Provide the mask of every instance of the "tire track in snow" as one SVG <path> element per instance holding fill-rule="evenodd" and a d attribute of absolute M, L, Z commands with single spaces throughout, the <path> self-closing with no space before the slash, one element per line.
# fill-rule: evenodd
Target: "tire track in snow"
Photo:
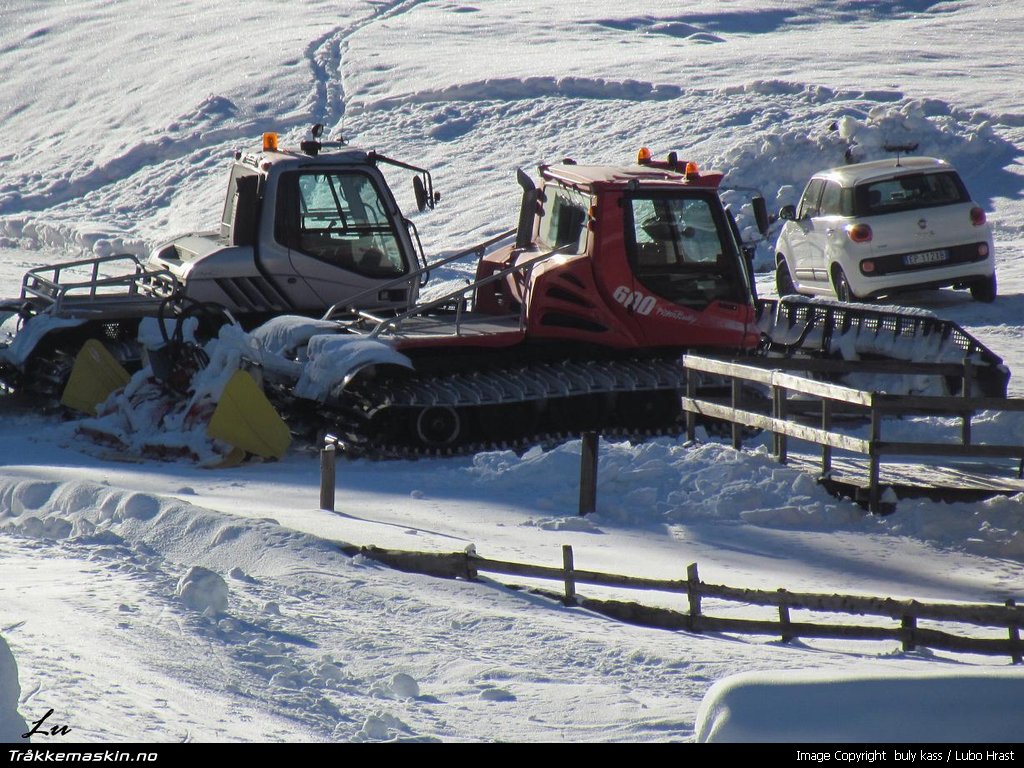
<path fill-rule="evenodd" d="M 226 98 L 212 95 L 200 103 L 192 113 L 179 117 L 170 124 L 178 129 L 173 136 L 169 128 L 156 137 L 138 142 L 113 158 L 78 175 L 68 175 L 57 179 L 38 191 L 23 194 L 16 191 L 31 186 L 28 179 L 13 180 L 0 190 L 0 225 L 0 237 L 20 238 L 26 227 L 33 224 L 37 217 L 18 215 L 43 213 L 123 182 L 147 169 L 163 164 L 206 155 L 223 145 L 243 143 L 266 131 L 288 132 L 306 127 L 311 122 L 322 122 L 329 125 L 340 120 L 345 110 L 341 65 L 347 39 L 369 25 L 409 11 L 424 0 L 400 0 L 377 8 L 372 15 L 346 27 L 335 28 L 311 42 L 303 53 L 310 63 L 314 83 L 312 103 L 306 109 L 280 110 L 284 115 L 244 119 L 223 127 L 212 127 L 211 123 L 235 116 L 235 106 Z M 73 232 L 63 235 L 68 245 L 74 243 L 75 237 Z"/>
<path fill-rule="evenodd" d="M 370 16 L 346 27 L 337 27 L 311 42 L 304 53 L 309 61 L 314 81 L 314 91 L 313 104 L 310 110 L 314 122 L 319 122 L 327 126 L 341 122 L 346 110 L 342 65 L 350 38 L 372 24 L 407 13 L 425 0 L 399 0 L 390 4 L 383 5 Z"/>

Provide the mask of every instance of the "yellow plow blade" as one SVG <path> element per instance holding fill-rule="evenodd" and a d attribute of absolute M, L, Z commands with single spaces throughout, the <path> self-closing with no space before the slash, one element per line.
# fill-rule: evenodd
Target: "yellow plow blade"
<path fill-rule="evenodd" d="M 76 358 L 67 384 L 62 394 L 61 404 L 71 409 L 95 416 L 99 405 L 113 392 L 125 386 L 130 381 L 130 375 L 102 343 L 95 339 L 86 341 Z"/>
<path fill-rule="evenodd" d="M 249 373 L 239 370 L 234 373 L 225 388 L 207 427 L 207 435 L 250 453 L 264 457 L 282 458 L 291 443 L 291 435 L 288 427 L 278 414 Z"/>

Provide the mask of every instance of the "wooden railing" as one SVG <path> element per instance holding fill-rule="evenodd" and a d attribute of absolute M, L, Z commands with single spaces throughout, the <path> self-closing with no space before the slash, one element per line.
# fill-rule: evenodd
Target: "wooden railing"
<path fill-rule="evenodd" d="M 891 363 L 834 363 L 830 361 L 764 360 L 757 365 L 691 355 L 682 357 L 687 373 L 687 391 L 681 402 L 687 414 L 687 437 L 694 440 L 697 415 L 732 422 L 732 445 L 738 449 L 742 446 L 743 426 L 766 430 L 773 434 L 773 453 L 780 462 L 786 463 L 789 437 L 819 445 L 821 449 L 821 470 L 824 476 L 830 473 L 834 449 L 865 455 L 868 459 L 868 507 L 873 512 L 881 511 L 880 467 L 884 459 L 896 456 L 923 456 L 955 458 L 1018 459 L 1018 478 L 1024 469 L 1024 444 L 979 444 L 971 440 L 972 418 L 980 411 L 1024 411 L 1024 398 L 971 397 L 973 373 L 969 360 L 959 365 L 918 363 L 900 363 L 895 369 Z M 859 390 L 766 367 L 773 364 L 795 368 L 861 371 L 887 370 L 906 374 L 923 373 L 963 379 L 962 396 L 893 395 Z M 961 418 L 959 442 L 883 440 L 882 432 L 883 418 L 890 414 L 928 413 Z M 859 411 L 871 420 L 867 439 L 838 431 L 833 419 L 838 409 Z M 730 383 L 731 397 L 727 403 L 696 395 L 701 373 L 723 378 Z M 770 391 L 770 412 L 745 407 L 744 383 L 759 385 Z M 796 422 L 791 394 L 802 395 L 799 405 L 804 417 L 811 409 L 808 401 L 815 403 L 821 426 Z"/>
<path fill-rule="evenodd" d="M 972 603 L 935 603 L 879 597 L 739 588 L 700 581 L 697 563 L 688 565 L 686 579 L 671 580 L 621 575 L 576 568 L 572 548 L 564 545 L 561 568 L 487 559 L 472 552 L 446 553 L 398 551 L 371 546 L 342 548 L 350 557 L 359 554 L 399 570 L 447 578 L 476 579 L 481 572 L 560 582 L 560 593 L 538 591 L 547 596 L 633 624 L 657 628 L 695 632 L 718 632 L 778 636 L 784 643 L 799 638 L 825 638 L 851 640 L 896 640 L 908 651 L 919 647 L 976 654 L 1009 656 L 1014 665 L 1022 662 L 1024 651 L 1019 632 L 1024 620 L 1024 610 L 1011 599 L 1003 605 Z M 630 602 L 585 598 L 576 593 L 579 583 L 621 589 L 657 591 L 687 596 L 688 612 Z M 759 619 L 710 616 L 704 601 L 709 599 L 775 609 L 777 618 Z M 844 624 L 793 620 L 795 611 L 881 617 L 897 623 L 888 625 Z M 922 627 L 921 622 L 963 625 L 1000 630 L 1004 637 L 981 637 L 955 633 L 949 628 Z"/>

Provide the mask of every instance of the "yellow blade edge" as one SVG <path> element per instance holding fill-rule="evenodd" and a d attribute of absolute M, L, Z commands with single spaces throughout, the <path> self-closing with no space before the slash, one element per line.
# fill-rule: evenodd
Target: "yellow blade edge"
<path fill-rule="evenodd" d="M 225 387 L 207 428 L 207 436 L 221 440 L 249 453 L 268 458 L 282 458 L 291 444 L 291 435 L 287 424 L 283 421 L 249 373 L 239 370 L 234 373 Z"/>
<path fill-rule="evenodd" d="M 70 377 L 61 397 L 61 404 L 69 408 L 92 416 L 96 415 L 98 406 L 113 392 L 125 386 L 130 381 L 130 375 L 102 343 L 95 339 L 90 339 L 85 343 L 76 357 Z"/>

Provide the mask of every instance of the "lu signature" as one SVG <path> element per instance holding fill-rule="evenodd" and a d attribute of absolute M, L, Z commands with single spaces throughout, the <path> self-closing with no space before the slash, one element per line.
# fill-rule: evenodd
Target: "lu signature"
<path fill-rule="evenodd" d="M 33 735 L 53 736 L 66 735 L 72 730 L 69 726 L 63 725 L 53 725 L 48 727 L 44 727 L 45 721 L 54 713 L 54 709 L 50 708 L 40 719 L 33 721 L 33 727 L 28 732 L 21 734 L 22 738 L 29 738 Z"/>

